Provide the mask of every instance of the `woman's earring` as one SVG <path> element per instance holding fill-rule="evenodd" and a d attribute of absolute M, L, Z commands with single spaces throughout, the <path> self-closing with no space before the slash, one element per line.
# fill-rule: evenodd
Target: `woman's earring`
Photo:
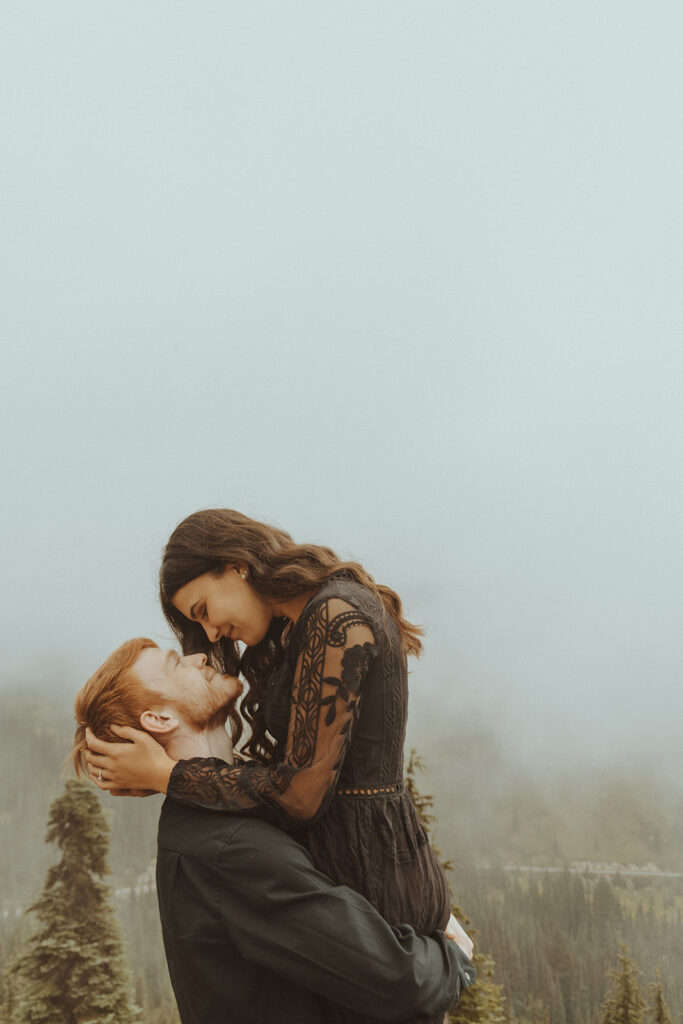
<path fill-rule="evenodd" d="M 242 579 L 246 580 L 248 575 L 248 572 L 244 567 L 240 572 Z"/>

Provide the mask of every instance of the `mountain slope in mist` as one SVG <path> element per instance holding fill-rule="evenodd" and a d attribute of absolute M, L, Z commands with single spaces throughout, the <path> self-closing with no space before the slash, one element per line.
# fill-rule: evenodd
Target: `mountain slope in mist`
<path fill-rule="evenodd" d="M 521 757 L 506 746 L 485 723 L 454 724 L 450 731 L 442 716 L 437 737 L 423 732 L 417 732 L 418 751 L 424 755 L 428 772 L 420 783 L 424 790 L 434 795 L 439 846 L 452 858 L 478 862 L 497 862 L 530 865 L 561 865 L 568 860 L 640 865 L 654 864 L 663 871 L 683 871 L 683 785 L 676 785 L 666 770 L 614 761 L 609 766 L 593 767 L 534 763 L 532 756 Z"/>

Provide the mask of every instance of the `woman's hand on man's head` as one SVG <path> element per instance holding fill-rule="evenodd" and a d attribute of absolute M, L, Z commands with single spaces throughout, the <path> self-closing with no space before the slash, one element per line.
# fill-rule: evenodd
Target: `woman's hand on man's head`
<path fill-rule="evenodd" d="M 98 739 L 90 729 L 85 730 L 88 747 L 84 757 L 88 764 L 90 777 L 98 788 L 116 795 L 131 795 L 142 796 L 157 792 L 166 792 L 171 772 L 176 762 L 169 757 L 163 747 L 146 732 L 126 726 L 112 726 L 112 731 L 124 741 L 120 743 L 111 743 Z"/>

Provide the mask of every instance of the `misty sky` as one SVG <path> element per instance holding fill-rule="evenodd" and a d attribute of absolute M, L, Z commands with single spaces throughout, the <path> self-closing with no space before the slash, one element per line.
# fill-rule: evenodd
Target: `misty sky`
<path fill-rule="evenodd" d="M 412 716 L 447 735 L 463 717 L 480 716 L 526 745 L 598 759 L 606 739 L 638 759 L 652 747 L 683 740 L 681 687 L 683 342 L 682 271 L 681 5 L 625 2 L 354 2 L 15 2 L 0 4 L 2 439 L 2 679 L 77 688 L 113 647 L 131 635 L 167 636 L 154 591 L 160 551 L 173 525 L 197 507 L 231 506 L 362 561 L 377 579 L 400 590 L 408 616 L 428 628 L 427 655 L 412 671 Z"/>

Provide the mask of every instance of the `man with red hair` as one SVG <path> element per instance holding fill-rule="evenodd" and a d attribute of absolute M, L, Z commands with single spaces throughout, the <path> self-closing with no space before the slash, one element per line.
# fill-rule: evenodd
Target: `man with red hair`
<path fill-rule="evenodd" d="M 163 935 L 169 970 L 183 1024 L 335 1024 L 359 1024 L 372 1020 L 439 1021 L 476 977 L 464 949 L 441 933 L 420 937 L 409 926 L 391 927 L 362 896 L 343 886 L 336 885 L 314 868 L 305 850 L 288 834 L 261 818 L 222 814 L 166 799 L 161 810 L 158 835 L 157 886 Z M 214 757 L 232 763 L 232 742 L 224 726 L 242 689 L 239 679 L 215 673 L 202 654 L 181 657 L 144 638 L 123 643 L 96 671 L 77 696 L 73 757 L 77 772 L 87 771 L 88 729 L 102 739 L 119 739 L 110 726 L 141 727 L 164 746 L 170 758 Z M 108 758 L 90 754 L 102 779 Z M 459 940 L 469 955 L 472 946 L 463 932 Z"/>

